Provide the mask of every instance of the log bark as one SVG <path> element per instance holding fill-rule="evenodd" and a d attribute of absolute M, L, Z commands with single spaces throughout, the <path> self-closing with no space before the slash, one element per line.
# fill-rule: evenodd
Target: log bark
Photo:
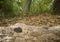
<path fill-rule="evenodd" d="M 10 42 L 60 42 L 60 25 L 59 26 L 48 27 L 48 26 L 30 26 L 30 25 L 27 25 L 23 23 L 17 23 L 13 25 L 10 25 L 6 27 L 0 27 L 0 42 L 2 41 L 2 42 L 7 42 L 7 40 L 12 40 Z M 17 33 L 16 31 L 14 31 L 14 29 L 17 30 L 18 29 L 21 30 L 22 29 L 22 32 Z M 6 39 L 6 41 L 5 40 L 1 40 L 1 39 Z M 4 37 L 4 35 L 7 35 Z M 1 35 L 3 38 L 1 38 Z M 20 27 L 21 29 L 19 29 Z M 6 37 L 6 36 L 8 36 Z M 19 27 L 19 28 L 18 27 Z M 3 34 L 3 35 L 2 34 Z M 9 42 L 9 41 L 8 42 Z"/>

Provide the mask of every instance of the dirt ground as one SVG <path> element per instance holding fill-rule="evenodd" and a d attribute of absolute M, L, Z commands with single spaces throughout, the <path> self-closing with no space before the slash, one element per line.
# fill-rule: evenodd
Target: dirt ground
<path fill-rule="evenodd" d="M 17 17 L 11 18 L 11 17 L 7 19 L 4 19 L 0 18 L 1 22 L 0 20 L 0 26 L 6 26 L 14 24 L 18 22 L 20 23 L 24 23 L 28 25 L 32 25 L 39 26 L 46 25 L 50 27 L 53 26 L 60 25 L 60 16 L 58 15 L 46 14 L 40 14 L 38 15 L 32 15 L 25 17 L 21 16 L 23 17 Z"/>

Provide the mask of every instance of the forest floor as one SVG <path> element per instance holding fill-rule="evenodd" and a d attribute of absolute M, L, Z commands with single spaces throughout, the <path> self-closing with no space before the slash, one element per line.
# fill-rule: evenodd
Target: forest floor
<path fill-rule="evenodd" d="M 11 18 L 5 19 L 7 18 L 3 19 L 5 18 L 2 19 L 1 17 L 0 21 L 1 19 L 0 24 L 0 39 L 1 37 L 0 42 L 10 42 L 8 41 L 15 42 L 60 42 L 60 16 L 58 15 L 54 15 L 48 14 L 50 15 L 46 14 L 41 14 L 39 15 L 33 16 L 23 17 L 25 18 L 17 17 Z M 3 38 L 1 38 L 2 35 Z M 59 26 L 56 26 L 57 25 Z M 1 26 L 2 26 L 2 27 L 1 28 Z M 5 26 L 7 27 L 4 27 Z M 19 30 L 19 28 L 20 28 L 20 29 Z M 5 35 L 5 36 L 4 37 L 4 35 Z"/>
<path fill-rule="evenodd" d="M 46 14 L 38 14 L 40 15 L 29 16 L 22 18 L 21 17 L 17 17 L 5 19 L 0 18 L 1 22 L 0 20 L 0 26 L 6 26 L 17 23 L 18 22 L 24 23 L 28 25 L 29 25 L 42 26 L 42 25 L 53 26 L 60 25 L 60 16 L 58 15 Z"/>

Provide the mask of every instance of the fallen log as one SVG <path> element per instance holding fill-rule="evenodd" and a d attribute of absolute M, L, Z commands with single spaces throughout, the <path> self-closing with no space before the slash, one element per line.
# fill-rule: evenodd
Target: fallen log
<path fill-rule="evenodd" d="M 7 34 L 7 36 L 11 36 L 12 38 L 14 38 L 14 41 L 11 41 L 11 42 L 60 42 L 60 25 L 59 26 L 48 27 L 48 26 L 30 26 L 30 25 L 27 25 L 22 23 L 17 23 L 13 25 L 11 25 L 7 27 L 0 27 L 0 32 L 2 32 L 2 30 L 5 30 L 6 32 L 4 34 Z M 22 30 L 22 32 L 19 32 L 18 33 L 16 31 L 14 31 L 15 28 L 18 31 L 18 27 Z M 16 28 L 17 28 L 17 29 Z"/>

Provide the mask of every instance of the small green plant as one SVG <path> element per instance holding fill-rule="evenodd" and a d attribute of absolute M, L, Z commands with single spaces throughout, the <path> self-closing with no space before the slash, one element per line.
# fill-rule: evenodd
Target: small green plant
<path fill-rule="evenodd" d="M 33 0 L 31 6 L 30 11 L 33 12 L 50 12 L 51 11 L 52 3 L 53 3 L 52 0 Z"/>
<path fill-rule="evenodd" d="M 44 21 L 42 21 L 42 25 L 46 25 L 48 24 Z"/>
<path fill-rule="evenodd" d="M 9 16 L 7 15 L 11 16 L 18 15 L 19 11 L 19 7 L 17 3 L 13 0 L 14 1 L 8 0 L 2 0 L 2 2 L 0 6 L 1 6 L 1 10 L 4 14 L 5 16 Z"/>

